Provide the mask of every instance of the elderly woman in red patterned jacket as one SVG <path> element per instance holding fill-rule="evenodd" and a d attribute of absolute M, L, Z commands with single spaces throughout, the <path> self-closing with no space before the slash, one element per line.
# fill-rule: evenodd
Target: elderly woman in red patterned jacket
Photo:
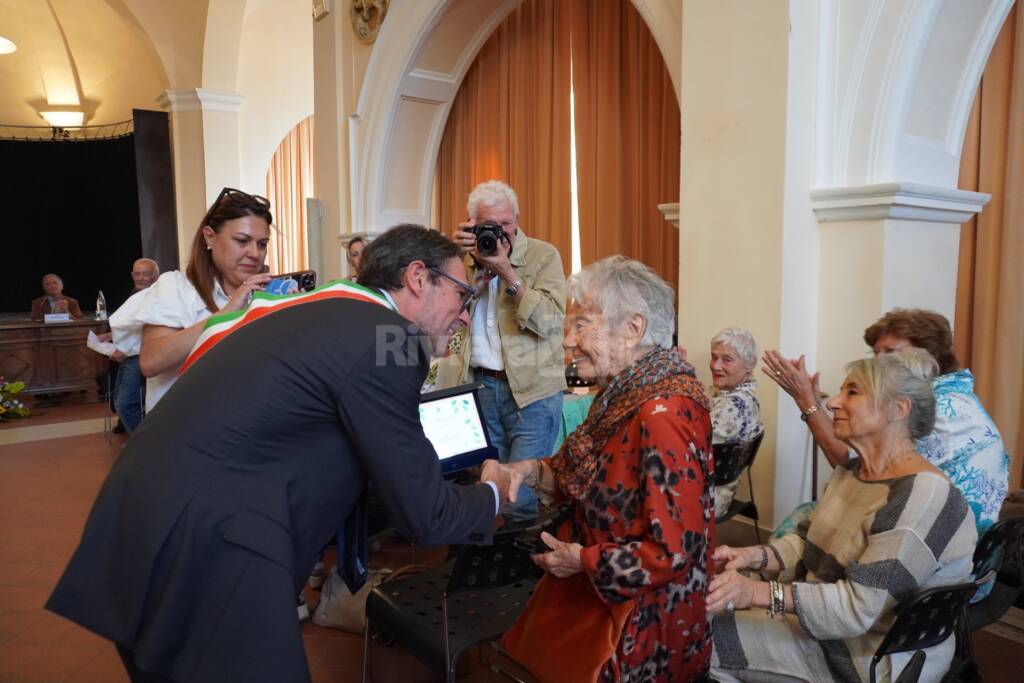
<path fill-rule="evenodd" d="M 683 681 L 702 677 L 710 666 L 711 640 L 705 604 L 713 542 L 714 499 L 710 417 L 704 389 L 681 353 L 672 347 L 675 316 L 673 289 L 644 264 L 615 255 L 590 266 L 570 280 L 564 347 L 573 354 L 581 378 L 594 380 L 602 387 L 585 422 L 568 438 L 555 456 L 503 466 L 489 460 L 483 473 L 486 480 L 498 468 L 512 469 L 513 492 L 520 478 L 543 497 L 571 500 L 574 513 L 556 537 L 541 535 L 549 550 L 533 558 L 546 573 L 523 614 L 503 642 L 509 653 L 543 681 Z"/>

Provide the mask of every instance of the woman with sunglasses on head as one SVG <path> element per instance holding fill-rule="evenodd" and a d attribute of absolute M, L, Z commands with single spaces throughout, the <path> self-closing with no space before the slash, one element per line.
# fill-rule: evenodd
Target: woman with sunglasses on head
<path fill-rule="evenodd" d="M 173 271 L 163 274 L 136 303 L 132 314 L 123 318 L 121 324 L 141 328 L 140 370 L 147 379 L 146 409 L 151 410 L 176 381 L 179 368 L 193 347 L 210 315 L 240 310 L 248 306 L 253 290 L 262 289 L 273 277 L 263 272 L 272 221 L 269 200 L 226 187 L 212 205 L 195 232 L 186 272 Z"/>

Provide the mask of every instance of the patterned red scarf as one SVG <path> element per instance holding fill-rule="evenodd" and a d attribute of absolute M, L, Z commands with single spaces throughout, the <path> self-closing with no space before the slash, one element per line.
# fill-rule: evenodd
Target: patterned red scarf
<path fill-rule="evenodd" d="M 587 418 L 565 441 L 551 463 L 560 490 L 575 499 L 582 501 L 590 489 L 599 468 L 598 458 L 607 440 L 634 416 L 644 402 L 656 397 L 684 396 L 693 400 L 706 409 L 709 405 L 703 386 L 696 378 L 694 369 L 677 350 L 656 348 L 613 377 L 611 381 L 597 396 Z"/>

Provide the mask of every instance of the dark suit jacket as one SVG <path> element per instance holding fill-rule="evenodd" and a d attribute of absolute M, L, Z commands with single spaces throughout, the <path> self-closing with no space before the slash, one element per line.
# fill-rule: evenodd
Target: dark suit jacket
<path fill-rule="evenodd" d="M 495 518 L 495 496 L 488 485 L 458 487 L 443 481 L 436 453 L 422 431 L 418 415 L 419 390 L 429 364 L 414 336 L 404 342 L 395 335 L 417 331 L 406 320 L 383 306 L 351 300 L 328 299 L 278 310 L 231 333 L 189 368 L 131 437 L 100 491 L 78 547 L 46 607 L 133 651 L 138 668 L 183 682 L 304 682 L 310 680 L 295 609 L 296 599 L 323 542 L 349 514 L 371 479 L 397 529 L 417 543 L 490 542 Z"/>
<path fill-rule="evenodd" d="M 45 295 L 32 301 L 30 315 L 30 319 L 39 321 L 43 320 L 45 314 L 50 312 L 48 304 L 48 297 Z M 78 302 L 74 298 L 62 295 L 63 299 L 67 300 L 68 304 L 68 312 L 73 319 L 80 319 L 84 317 Z"/>

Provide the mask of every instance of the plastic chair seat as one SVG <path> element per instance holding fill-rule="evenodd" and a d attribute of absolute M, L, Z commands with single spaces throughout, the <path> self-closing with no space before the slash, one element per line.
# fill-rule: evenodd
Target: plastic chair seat
<path fill-rule="evenodd" d="M 441 566 L 398 581 L 383 584 L 371 592 L 367 601 L 367 617 L 375 630 L 394 639 L 430 666 L 443 670 L 447 668 L 443 638 L 443 594 L 457 560 L 453 559 Z M 453 668 L 460 655 L 471 646 L 497 638 L 510 628 L 524 608 L 536 583 L 531 577 L 503 587 L 460 592 L 448 598 L 449 644 Z"/>
<path fill-rule="evenodd" d="M 914 655 L 897 680 L 912 683 L 918 679 L 925 660 L 924 649 L 940 644 L 955 634 L 964 609 L 977 588 L 974 582 L 926 589 L 903 601 L 896 609 L 896 618 L 872 659 L 869 670 L 870 682 L 875 683 L 875 667 L 886 656 L 902 652 L 915 651 Z M 962 668 L 964 664 L 954 659 L 950 668 Z"/>

